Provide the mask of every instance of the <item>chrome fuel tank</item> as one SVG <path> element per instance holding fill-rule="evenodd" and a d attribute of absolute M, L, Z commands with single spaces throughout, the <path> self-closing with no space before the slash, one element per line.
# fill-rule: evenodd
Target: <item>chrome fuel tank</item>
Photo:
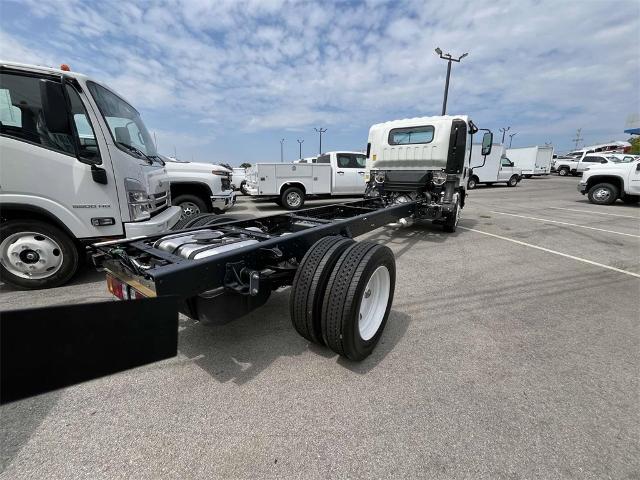
<path fill-rule="evenodd" d="M 239 248 L 258 243 L 258 241 L 245 236 L 225 236 L 224 232 L 213 230 L 197 230 L 190 232 L 165 236 L 154 243 L 154 247 L 159 249 L 187 259 L 199 259 L 208 257 Z"/>

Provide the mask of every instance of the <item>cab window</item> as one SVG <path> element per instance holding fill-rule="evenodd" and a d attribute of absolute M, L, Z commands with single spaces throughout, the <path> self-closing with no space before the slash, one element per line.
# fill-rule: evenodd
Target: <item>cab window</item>
<path fill-rule="evenodd" d="M 337 154 L 337 166 L 340 168 L 365 168 L 366 162 L 366 155 L 348 154 Z"/>
<path fill-rule="evenodd" d="M 583 160 L 583 162 L 590 163 L 600 163 L 604 158 L 605 157 L 593 156 L 586 156 Z"/>
<path fill-rule="evenodd" d="M 74 88 L 67 84 L 66 89 L 71 108 L 71 112 L 77 135 L 77 143 L 79 150 L 79 155 L 82 160 L 87 160 L 93 163 L 101 163 L 100 156 L 94 130 L 88 118 L 86 110 L 78 94 Z"/>
<path fill-rule="evenodd" d="M 413 127 L 399 128 L 393 129 L 389 132 L 388 141 L 389 145 L 395 145 L 418 144 L 430 143 L 434 137 L 434 126 L 417 126 Z"/>
<path fill-rule="evenodd" d="M 506 167 L 510 167 L 512 166 L 512 162 L 506 157 L 502 157 L 501 160 L 501 166 Z"/>
<path fill-rule="evenodd" d="M 326 164 L 330 163 L 330 156 L 328 155 L 322 155 L 318 157 L 315 163 L 322 163 Z"/>
<path fill-rule="evenodd" d="M 76 155 L 73 136 L 66 134 L 56 134 L 49 132 L 45 124 L 42 109 L 42 102 L 40 90 L 40 78 L 10 73 L 0 73 L 0 134 L 9 137 L 41 146 L 48 149 L 75 156 Z M 66 115 L 66 112 L 60 112 L 60 115 Z"/>

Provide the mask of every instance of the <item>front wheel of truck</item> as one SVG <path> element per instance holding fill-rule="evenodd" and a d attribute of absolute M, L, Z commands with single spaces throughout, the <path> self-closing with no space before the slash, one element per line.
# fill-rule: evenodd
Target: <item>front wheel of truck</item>
<path fill-rule="evenodd" d="M 0 226 L 0 277 L 5 283 L 21 289 L 41 289 L 61 286 L 70 280 L 77 270 L 79 262 L 79 254 L 78 249 L 73 241 L 65 232 L 50 224 L 35 220 L 10 220 Z"/>
<path fill-rule="evenodd" d="M 462 208 L 461 210 L 459 203 L 460 202 L 456 202 L 455 211 L 449 214 L 445 221 L 443 225 L 443 231 L 449 233 L 453 233 L 456 231 L 457 227 L 460 217 Z"/>
<path fill-rule="evenodd" d="M 507 186 L 512 187 L 516 187 L 518 183 L 518 176 L 516 175 L 512 175 L 508 181 L 507 184 Z"/>

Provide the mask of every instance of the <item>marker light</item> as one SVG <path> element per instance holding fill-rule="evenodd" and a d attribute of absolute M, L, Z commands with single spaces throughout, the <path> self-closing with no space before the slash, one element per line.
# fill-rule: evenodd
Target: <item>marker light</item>
<path fill-rule="evenodd" d="M 60 66 L 60 70 L 65 71 L 71 71 L 71 70 L 68 64 L 61 64 Z"/>

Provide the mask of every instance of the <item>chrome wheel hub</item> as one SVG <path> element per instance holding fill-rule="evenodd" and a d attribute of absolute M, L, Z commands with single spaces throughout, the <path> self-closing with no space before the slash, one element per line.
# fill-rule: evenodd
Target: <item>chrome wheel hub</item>
<path fill-rule="evenodd" d="M 195 203 L 189 202 L 185 202 L 180 205 L 182 209 L 182 213 L 181 218 L 191 217 L 200 213 L 200 209 Z"/>
<path fill-rule="evenodd" d="M 606 201 L 610 198 L 611 194 L 609 190 L 604 188 L 599 188 L 593 193 L 594 198 L 600 201 Z"/>
<path fill-rule="evenodd" d="M 64 259 L 61 248 L 55 240 L 48 236 L 37 232 L 18 232 L 7 237 L 0 245 L 0 261 L 6 270 L 17 277 L 29 279 L 43 279 L 55 274 L 61 268 Z"/>
<path fill-rule="evenodd" d="M 360 305 L 358 326 L 360 335 L 363 340 L 367 341 L 374 337 L 378 331 L 383 320 L 386 311 L 390 293 L 390 275 L 387 266 L 380 266 L 374 271 L 369 280 L 362 296 Z"/>
<path fill-rule="evenodd" d="M 288 193 L 286 198 L 287 200 L 287 204 L 293 207 L 299 206 L 301 202 L 301 197 L 298 193 L 294 192 L 289 192 L 291 193 Z"/>

